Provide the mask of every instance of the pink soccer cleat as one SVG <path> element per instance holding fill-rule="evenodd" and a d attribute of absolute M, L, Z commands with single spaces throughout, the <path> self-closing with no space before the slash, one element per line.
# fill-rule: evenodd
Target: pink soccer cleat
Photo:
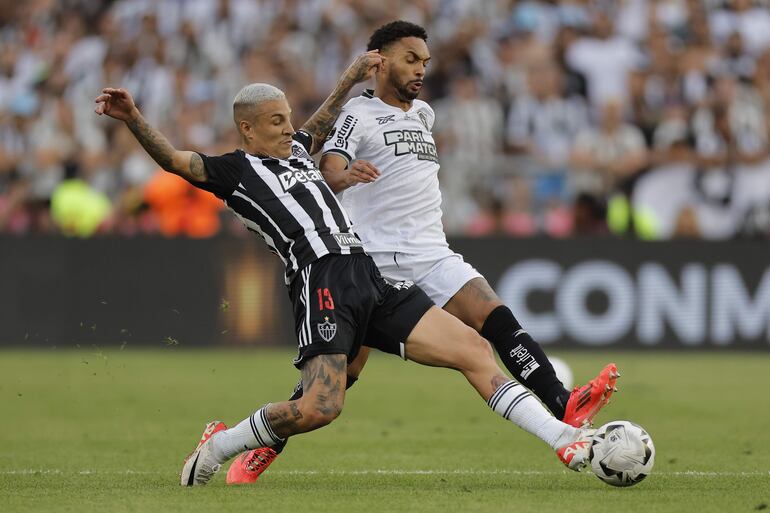
<path fill-rule="evenodd" d="M 597 376 L 582 387 L 575 387 L 572 391 L 566 406 L 564 417 L 562 421 L 574 427 L 583 427 L 591 425 L 595 416 L 609 401 L 612 394 L 617 390 L 615 384 L 620 375 L 615 364 L 610 362 Z"/>
<path fill-rule="evenodd" d="M 245 484 L 254 483 L 258 478 L 272 463 L 277 458 L 278 453 L 270 447 L 265 447 L 242 453 L 232 462 L 228 471 L 226 480 L 227 484 Z"/>

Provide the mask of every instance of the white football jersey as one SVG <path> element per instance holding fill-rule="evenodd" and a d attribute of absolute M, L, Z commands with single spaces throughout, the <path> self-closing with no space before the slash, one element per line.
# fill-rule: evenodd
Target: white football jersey
<path fill-rule="evenodd" d="M 439 166 L 436 147 L 431 131 L 435 118 L 434 112 L 426 102 L 416 99 L 408 112 L 385 103 L 367 90 L 363 95 L 348 100 L 324 146 L 324 154 L 331 153 L 339 155 L 350 162 L 359 158 L 370 162 L 382 173 L 374 182 L 354 185 L 341 193 L 341 201 L 354 223 L 354 230 L 362 240 L 367 252 L 421 252 L 427 249 L 448 248 L 441 220 L 441 196 L 438 179 Z"/>

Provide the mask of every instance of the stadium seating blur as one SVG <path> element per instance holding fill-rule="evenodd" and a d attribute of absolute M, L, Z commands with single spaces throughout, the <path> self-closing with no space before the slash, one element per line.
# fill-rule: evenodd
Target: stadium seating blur
<path fill-rule="evenodd" d="M 239 144 L 229 111 L 234 94 L 247 82 L 268 82 L 285 89 L 299 126 L 321 102 L 349 61 L 365 48 L 369 33 L 382 23 L 401 18 L 425 25 L 433 57 L 422 96 L 438 114 L 434 132 L 439 148 L 446 231 L 451 235 L 566 236 L 581 235 L 629 236 L 644 239 L 766 237 L 770 234 L 770 153 L 768 117 L 770 106 L 770 11 L 767 0 L 490 1 L 460 0 L 118 0 L 29 0 L 4 7 L 0 13 L 0 233 L 70 233 L 50 213 L 51 198 L 73 178 L 109 199 L 111 211 L 98 229 L 76 232 L 82 235 L 154 233 L 203 237 L 224 231 L 243 232 L 228 220 L 219 224 L 217 209 L 200 200 L 201 219 L 184 228 L 149 200 L 160 185 L 154 177 L 158 169 L 119 122 L 93 115 L 93 99 L 104 85 L 129 88 L 150 122 L 166 133 L 177 147 L 214 154 L 229 151 Z"/>

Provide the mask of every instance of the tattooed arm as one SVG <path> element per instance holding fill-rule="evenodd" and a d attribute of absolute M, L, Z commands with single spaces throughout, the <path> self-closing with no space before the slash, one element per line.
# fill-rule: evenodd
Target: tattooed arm
<path fill-rule="evenodd" d="M 360 55 L 347 69 L 339 80 L 333 91 L 321 106 L 300 129 L 313 136 L 313 144 L 310 153 L 314 154 L 322 148 L 325 138 L 333 126 L 352 87 L 356 84 L 371 78 L 383 63 L 377 49 Z"/>
<path fill-rule="evenodd" d="M 116 119 L 123 121 L 148 154 L 166 171 L 179 175 L 191 181 L 200 182 L 208 181 L 201 156 L 194 152 L 176 150 L 161 132 L 149 125 L 136 106 L 131 95 L 125 89 L 107 88 L 96 99 L 97 106 L 95 110 L 98 115 L 105 114 Z"/>

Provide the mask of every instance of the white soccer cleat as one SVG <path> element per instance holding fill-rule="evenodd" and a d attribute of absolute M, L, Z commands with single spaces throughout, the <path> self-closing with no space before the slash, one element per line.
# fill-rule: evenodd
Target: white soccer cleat
<path fill-rule="evenodd" d="M 185 459 L 183 468 L 180 477 L 180 484 L 183 486 L 198 486 L 205 485 L 221 467 L 221 463 L 216 460 L 213 454 L 213 447 L 211 441 L 212 437 L 218 432 L 228 428 L 222 421 L 212 421 L 207 424 L 200 441 L 195 450 Z"/>
<path fill-rule="evenodd" d="M 576 471 L 581 471 L 584 467 L 590 463 L 589 459 L 591 446 L 596 429 L 579 429 L 578 436 L 576 440 L 568 444 L 557 449 L 557 455 L 561 462 L 570 469 Z"/>

